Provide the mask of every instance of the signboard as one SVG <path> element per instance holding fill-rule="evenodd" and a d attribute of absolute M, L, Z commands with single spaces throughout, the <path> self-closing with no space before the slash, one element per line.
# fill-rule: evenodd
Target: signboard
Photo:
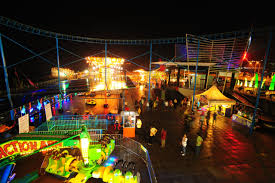
<path fill-rule="evenodd" d="M 49 121 L 52 117 L 51 105 L 49 102 L 48 105 L 47 103 L 45 107 L 46 121 Z"/>
<path fill-rule="evenodd" d="M 27 114 L 23 116 L 19 118 L 18 117 L 19 129 L 19 133 L 28 133 L 29 131 L 29 114 Z"/>
<path fill-rule="evenodd" d="M 235 114 L 233 114 L 232 117 L 232 121 L 235 122 L 236 122 L 240 124 L 245 126 L 250 127 L 252 121 L 250 120 Z"/>
<path fill-rule="evenodd" d="M 59 141 L 54 140 L 30 140 L 26 141 L 22 140 L 13 140 L 15 141 L 11 141 L 1 144 L 0 147 L 0 160 L 3 158 L 17 154 L 22 154 L 20 155 L 32 153 L 33 151 L 41 149 L 57 142 Z M 51 148 L 61 147 L 64 146 L 60 143 L 56 145 Z M 48 148 L 47 150 L 49 150 Z"/>

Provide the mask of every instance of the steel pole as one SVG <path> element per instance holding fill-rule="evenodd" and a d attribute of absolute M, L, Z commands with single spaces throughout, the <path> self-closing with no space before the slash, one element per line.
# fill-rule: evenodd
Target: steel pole
<path fill-rule="evenodd" d="M 197 73 L 198 67 L 199 53 L 200 44 L 200 40 L 198 40 L 197 56 L 197 59 L 195 73 L 195 80 L 193 93 L 192 108 L 192 112 L 193 110 L 195 97 L 196 83 Z"/>
<path fill-rule="evenodd" d="M 107 43 L 105 43 L 105 82 L 106 90 L 108 90 L 107 83 Z"/>
<path fill-rule="evenodd" d="M 151 82 L 151 69 L 152 55 L 152 41 L 150 44 L 150 58 L 149 73 L 149 81 L 148 96 L 148 102 L 150 102 L 150 96 Z"/>
<path fill-rule="evenodd" d="M 255 119 L 257 110 L 259 103 L 260 96 L 262 83 L 263 81 L 264 73 L 267 61 L 269 54 L 270 49 L 272 40 L 272 31 L 270 31 L 269 38 L 266 51 L 265 56 L 263 68 L 262 72 L 261 77 L 260 85 L 258 87 L 258 91 L 257 95 L 256 104 L 254 110 L 252 121 L 251 125 L 250 126 L 249 134 L 252 135 L 255 124 Z"/>
<path fill-rule="evenodd" d="M 58 42 L 58 38 L 56 38 L 56 45 L 57 57 L 57 61 L 58 75 L 58 84 L 60 93 L 62 93 L 60 79 L 60 69 L 59 54 L 59 49 Z"/>
<path fill-rule="evenodd" d="M 13 110 L 13 102 L 12 102 L 10 90 L 8 78 L 8 74 L 6 64 L 4 53 L 2 41 L 2 36 L 0 32 L 0 48 L 2 60 L 4 73 L 5 80 L 7 93 L 8 99 L 11 107 Z"/>

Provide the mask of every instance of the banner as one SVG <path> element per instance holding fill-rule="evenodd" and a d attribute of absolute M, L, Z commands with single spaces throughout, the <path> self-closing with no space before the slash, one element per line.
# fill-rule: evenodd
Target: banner
<path fill-rule="evenodd" d="M 45 109 L 46 117 L 46 121 L 49 121 L 52 117 L 51 105 L 49 102 L 47 105 L 46 103 Z"/>
<path fill-rule="evenodd" d="M 19 129 L 19 133 L 28 133 L 29 131 L 29 114 L 27 114 L 23 116 L 19 118 L 18 117 Z"/>

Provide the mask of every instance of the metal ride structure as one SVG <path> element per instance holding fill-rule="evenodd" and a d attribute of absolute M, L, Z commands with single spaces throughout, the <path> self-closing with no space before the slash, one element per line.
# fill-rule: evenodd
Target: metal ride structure
<path fill-rule="evenodd" d="M 189 44 L 189 50 L 191 50 L 191 41 L 194 45 L 194 38 L 188 35 L 183 37 L 168 38 L 156 39 L 144 39 L 134 40 L 112 39 L 106 39 L 94 38 L 64 34 L 49 31 L 33 27 L 33 26 L 26 25 L 10 19 L 4 17 L 0 17 L 0 24 L 6 27 L 10 28 L 24 32 L 30 33 L 32 34 L 55 39 L 56 43 L 57 56 L 57 64 L 54 64 L 55 66 L 60 67 L 59 60 L 59 49 L 65 50 L 60 48 L 58 40 L 64 40 L 82 43 L 103 44 L 105 48 L 105 58 L 107 57 L 108 49 L 107 50 L 108 45 L 138 45 L 149 46 L 150 51 L 142 54 L 133 58 L 134 59 L 144 55 L 149 54 L 150 56 L 150 63 L 148 67 L 149 69 L 149 88 L 151 87 L 151 80 L 150 82 L 151 74 L 151 69 L 153 50 L 153 45 L 178 44 Z M 197 36 L 209 41 L 216 40 L 249 37 L 249 31 L 234 31 L 236 32 L 231 32 L 205 35 Z M 39 54 L 34 52 L 6 36 L 4 34 L 3 37 L 24 48 L 28 51 L 42 59 L 44 61 L 53 64 L 53 63 Z M 80 57 L 80 59 L 76 60 L 64 65 L 65 66 L 86 59 Z M 164 58 L 166 60 L 169 62 L 174 62 L 177 58 L 169 59 Z M 11 96 L 7 84 L 7 91 L 8 97 Z M 60 72 L 58 75 L 59 85 L 60 88 Z M 131 61 L 132 59 L 128 59 L 130 60 L 125 60 L 137 65 L 139 65 Z M 148 100 L 150 100 L 150 89 L 149 91 Z M 4 71 L 6 68 L 5 64 L 3 64 Z M 6 80 L 8 77 L 6 74 L 5 76 Z M 107 77 L 105 75 L 105 83 Z M 161 58 L 163 58 L 162 56 L 158 55 Z M 73 54 L 72 52 L 68 51 L 69 52 Z"/>
<path fill-rule="evenodd" d="M 138 171 L 135 176 L 130 170 L 123 174 L 120 169 L 115 169 L 111 166 L 107 166 L 103 164 L 109 157 L 115 147 L 115 141 L 112 136 L 108 135 L 103 136 L 103 138 L 96 142 L 91 139 L 86 127 L 83 126 L 79 129 L 71 131 L 65 135 L 50 135 L 26 134 L 22 134 L 11 140 L 0 145 L 1 154 L 0 161 L 1 159 L 0 168 L 4 173 L 1 176 L 1 182 L 10 182 L 14 177 L 13 169 L 17 161 L 19 160 L 40 152 L 46 152 L 43 162 L 40 169 L 40 174 L 44 174 L 47 173 L 61 177 L 66 178 L 66 182 L 86 182 L 89 178 L 101 179 L 105 182 L 112 182 L 117 183 L 121 182 L 136 183 L 140 182 L 140 175 Z M 49 138 L 45 141 L 45 137 Z M 34 179 L 38 177 L 34 177 Z"/>

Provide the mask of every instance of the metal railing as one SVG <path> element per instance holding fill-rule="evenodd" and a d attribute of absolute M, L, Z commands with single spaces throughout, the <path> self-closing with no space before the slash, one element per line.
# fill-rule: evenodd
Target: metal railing
<path fill-rule="evenodd" d="M 143 160 L 147 167 L 151 183 L 157 183 L 157 181 L 153 167 L 151 161 L 148 150 L 140 143 L 132 139 L 128 138 L 122 138 L 120 141 L 119 146 L 121 146 L 127 149 L 128 150 L 132 153 L 138 156 Z"/>

